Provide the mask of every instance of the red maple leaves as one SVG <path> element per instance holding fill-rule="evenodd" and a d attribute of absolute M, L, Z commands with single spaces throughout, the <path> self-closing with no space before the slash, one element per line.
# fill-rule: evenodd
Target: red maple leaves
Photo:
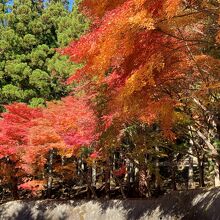
<path fill-rule="evenodd" d="M 28 131 L 30 127 L 34 126 L 35 123 L 34 120 L 35 119 L 42 117 L 42 113 L 41 113 L 40 109 L 34 109 L 29 107 L 25 104 L 21 103 L 16 103 L 6 106 L 6 108 L 7 112 L 3 113 L 0 122 L 0 157 L 10 156 L 15 155 L 19 153 L 20 149 L 28 144 Z"/>
<path fill-rule="evenodd" d="M 22 103 L 17 103 L 6 106 L 6 112 L 2 114 L 2 118 L 0 122 L 1 129 L 0 132 L 0 159 L 9 158 L 15 164 L 15 168 L 26 174 L 35 176 L 39 171 L 43 170 L 47 160 L 47 156 L 50 150 L 55 149 L 61 152 L 64 157 L 67 151 L 69 155 L 69 149 L 78 149 L 83 146 L 88 146 L 97 140 L 98 136 L 96 130 L 97 119 L 87 100 L 70 97 L 66 97 L 61 101 L 48 103 L 47 108 L 32 108 Z M 20 185 L 21 188 L 28 188 L 30 184 L 28 182 Z M 31 186 L 34 190 L 42 187 L 34 186 L 35 182 L 31 181 Z"/>

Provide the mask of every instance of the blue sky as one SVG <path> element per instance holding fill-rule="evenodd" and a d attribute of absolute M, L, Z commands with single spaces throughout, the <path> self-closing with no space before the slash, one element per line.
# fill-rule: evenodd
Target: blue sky
<path fill-rule="evenodd" d="M 69 4 L 70 2 L 69 6 L 69 10 L 71 10 L 74 2 L 74 0 L 69 0 Z M 9 3 L 9 4 L 13 4 L 13 0 L 10 0 Z"/>
<path fill-rule="evenodd" d="M 74 0 L 69 0 L 70 3 L 69 8 L 71 11 L 72 7 Z"/>

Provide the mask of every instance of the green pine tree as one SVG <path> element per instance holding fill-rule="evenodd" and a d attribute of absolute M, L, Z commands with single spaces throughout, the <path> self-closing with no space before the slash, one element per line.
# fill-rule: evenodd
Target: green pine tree
<path fill-rule="evenodd" d="M 67 9 L 67 1 L 51 1 L 46 4 L 38 0 L 15 0 L 13 6 L 8 6 L 8 0 L 1 0 L 0 5 L 0 95 L 0 105 L 10 103 L 15 101 L 28 103 L 34 106 L 44 104 L 46 100 L 59 99 L 63 96 L 67 95 L 70 89 L 65 82 L 68 77 L 78 66 L 69 62 L 67 57 L 62 57 L 56 52 L 55 48 L 66 46 L 72 39 L 76 39 L 88 28 L 88 22 L 79 12 L 76 4 L 71 13 Z"/>

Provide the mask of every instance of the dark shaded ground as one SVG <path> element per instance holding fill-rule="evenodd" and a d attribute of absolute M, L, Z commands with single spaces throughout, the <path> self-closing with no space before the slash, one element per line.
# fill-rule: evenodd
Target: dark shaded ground
<path fill-rule="evenodd" d="M 149 220 L 153 219 L 157 220 L 161 219 L 168 220 L 175 220 L 179 219 L 190 220 L 220 220 L 220 188 L 216 188 L 209 190 L 193 190 L 182 192 L 173 192 L 171 193 L 156 199 L 140 200 L 91 200 L 58 201 L 54 200 L 32 201 L 14 201 L 3 204 L 0 207 L 0 220 L 30 220 L 34 219 L 71 220 L 103 220 L 107 219 L 120 220 L 134 220 L 138 219 L 143 220 Z"/>

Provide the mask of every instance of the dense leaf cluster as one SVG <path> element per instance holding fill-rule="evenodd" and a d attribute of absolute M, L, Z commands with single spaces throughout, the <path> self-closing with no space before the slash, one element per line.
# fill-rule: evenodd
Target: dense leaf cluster
<path fill-rule="evenodd" d="M 192 187 L 197 177 L 200 186 L 209 185 L 220 185 L 219 170 L 220 161 L 219 150 L 219 112 L 220 62 L 218 54 L 219 48 L 219 1 L 203 0 L 128 0 L 98 1 L 83 0 L 80 6 L 82 12 L 91 19 L 92 23 L 88 32 L 59 51 L 62 55 L 69 55 L 69 60 L 81 66 L 67 79 L 68 84 L 73 85 L 71 97 L 67 97 L 60 102 L 49 102 L 46 107 L 33 109 L 23 104 L 12 104 L 7 107 L 8 111 L 2 115 L 0 144 L 2 164 L 9 170 L 16 168 L 6 179 L 16 192 L 18 186 L 40 192 L 47 185 L 48 196 L 51 196 L 52 180 L 79 187 L 85 184 L 89 196 L 97 197 L 103 186 L 108 197 L 112 188 L 119 188 L 124 198 L 131 188 L 139 196 L 149 196 L 153 190 L 160 190 L 172 183 L 173 190 L 178 189 L 177 179 L 185 183 L 186 188 Z M 34 97 L 52 99 L 62 96 L 57 90 L 64 92 L 62 85 L 53 87 L 50 81 L 67 78 L 70 68 L 66 66 L 58 56 L 51 48 L 67 44 L 66 36 L 76 38 L 81 30 L 81 26 L 73 32 L 66 27 L 75 26 L 65 17 L 67 12 L 61 10 L 58 3 L 49 5 L 42 13 L 39 4 L 31 5 L 36 8 L 37 14 L 33 15 L 28 7 L 16 6 L 15 2 L 13 13 L 8 13 L 7 28 L 4 30 L 10 44 L 3 44 L 2 51 L 6 51 L 5 56 L 12 57 L 14 63 L 4 62 L 4 71 L 14 72 L 7 78 L 13 83 L 2 86 L 2 94 L 11 93 L 18 98 L 19 94 L 24 95 L 26 90 L 21 93 L 14 87 L 28 81 L 30 88 L 36 88 Z M 193 179 L 193 171 L 195 162 L 199 174 Z M 24 34 L 22 38 L 17 30 L 21 24 Z M 27 70 L 27 78 L 19 78 L 21 71 L 24 77 Z M 9 24 L 14 18 L 13 29 Z M 40 34 L 33 34 L 41 29 Z M 40 22 L 35 24 L 31 26 L 31 22 Z M 13 45 L 19 49 L 9 48 Z M 25 111 L 29 111 L 27 118 Z M 58 67 L 53 67 L 56 62 Z M 11 177 L 16 176 L 16 180 Z"/>
<path fill-rule="evenodd" d="M 25 102 L 35 106 L 44 104 L 46 100 L 58 99 L 68 94 L 69 88 L 64 84 L 69 75 L 77 66 L 68 62 L 66 57 L 60 57 L 57 53 L 55 49 L 66 45 L 72 39 L 76 39 L 83 33 L 87 26 L 85 19 L 78 11 L 76 5 L 71 13 L 66 9 L 65 4 L 60 1 L 52 1 L 44 6 L 42 1 L 21 1 L 17 0 L 12 6 L 6 1 L 0 2 L 0 81 L 1 93 L 0 104 L 6 104 L 15 101 Z"/>

